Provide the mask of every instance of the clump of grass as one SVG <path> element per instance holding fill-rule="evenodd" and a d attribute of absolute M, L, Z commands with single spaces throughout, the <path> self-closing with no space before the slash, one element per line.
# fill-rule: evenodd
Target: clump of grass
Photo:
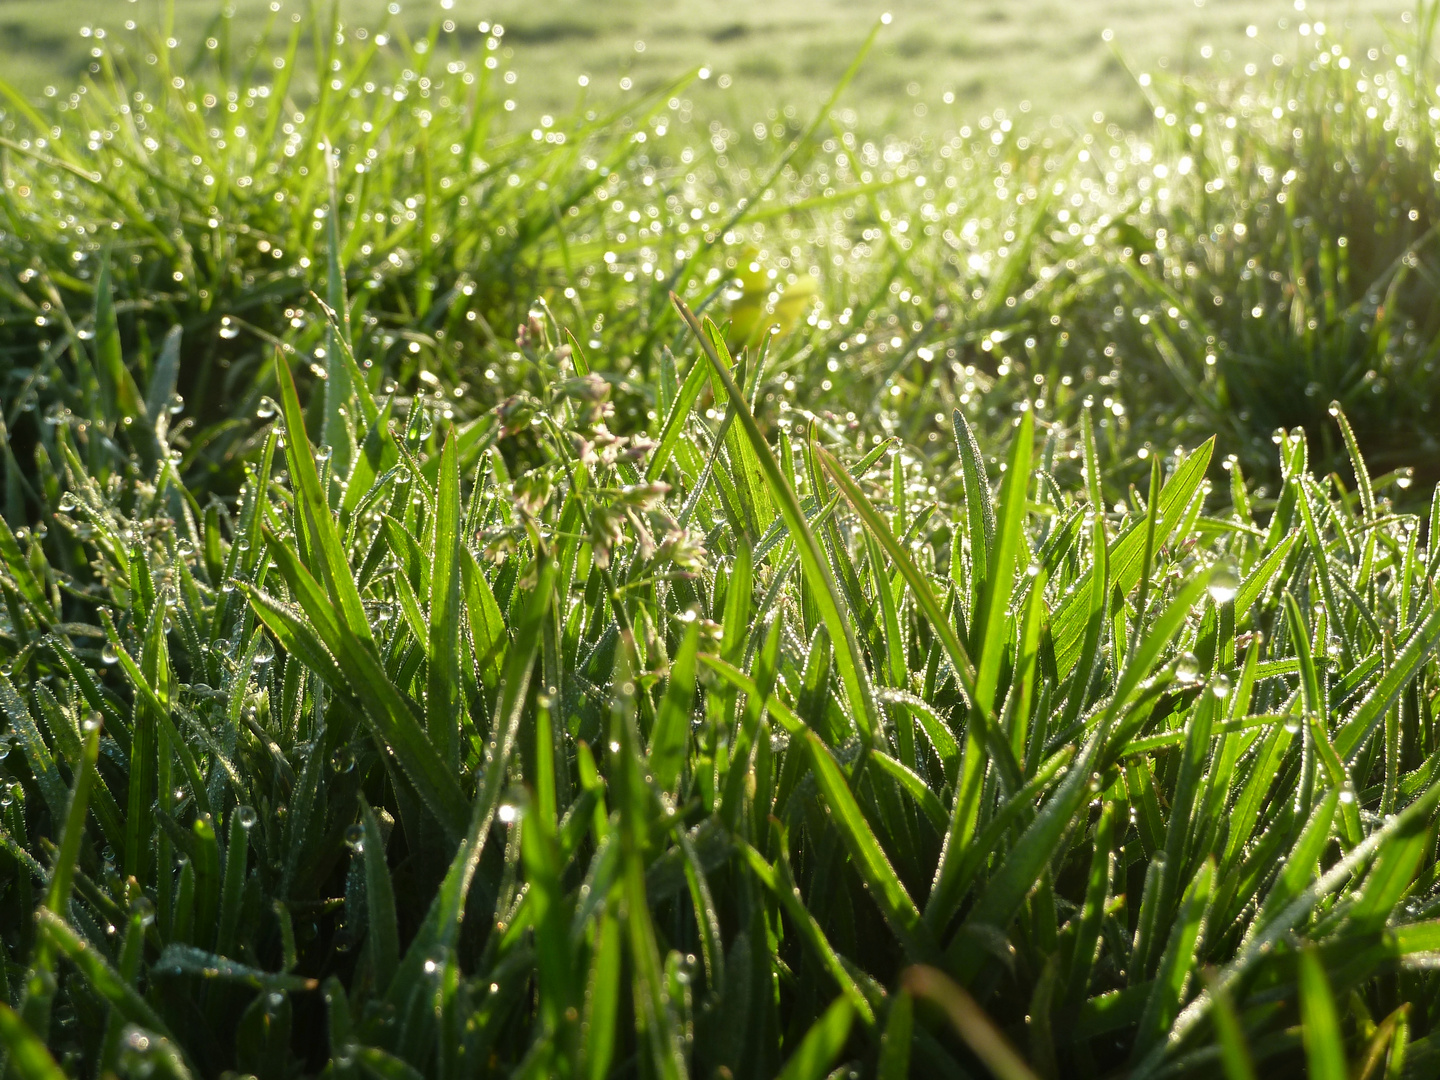
<path fill-rule="evenodd" d="M 0 1037 L 22 1077 L 53 1076 L 51 1057 L 82 1073 L 263 1074 L 825 1075 L 838 1064 L 882 1077 L 973 1073 L 977 1058 L 1012 1074 L 1194 1075 L 1224 1060 L 1289 1068 L 1341 1059 L 1398 1061 L 1429 1021 L 1409 1005 L 1433 993 L 1436 777 L 1434 547 L 1420 545 L 1420 523 L 1375 492 L 1357 455 L 1358 494 L 1313 476 L 1301 430 L 1282 441 L 1283 495 L 1258 521 L 1237 478 L 1230 517 L 1208 514 L 1211 441 L 1150 467 L 1149 484 L 1112 509 L 1102 497 L 1094 428 L 1038 430 L 1033 408 L 1018 413 L 1003 469 L 988 468 L 961 412 L 953 416 L 965 500 L 936 505 L 922 458 L 890 439 L 862 455 L 847 431 L 791 410 L 768 439 L 753 411 L 765 356 L 734 361 L 719 329 L 677 301 L 697 346 L 661 363 L 657 416 L 642 436 L 611 433 L 610 387 L 542 316 L 521 337 L 531 386 L 475 421 L 446 420 L 447 401 L 370 394 L 338 318 L 327 393 L 351 375 L 336 435 L 315 447 L 287 360 L 273 361 L 279 400 L 247 459 L 236 512 L 189 498 L 169 452 L 170 418 L 57 423 L 44 530 L 0 533 L 8 616 L 0 699 L 5 714 Z M 1090 485 L 1064 490 L 1050 470 L 1075 447 Z M 172 364 L 146 394 L 167 401 Z"/>
<path fill-rule="evenodd" d="M 1387 470 L 1415 466 L 1429 482 L 1440 477 L 1440 446 L 1435 437 L 1435 412 L 1440 406 L 1440 321 L 1433 300 L 1438 263 L 1435 236 L 1440 149 L 1433 57 L 1436 5 L 1422 6 L 1390 57 L 1349 51 L 1343 41 L 1315 30 L 1296 62 L 1266 81 L 1179 80 L 1155 92 L 1155 174 L 1132 221 L 1141 233 L 1107 249 L 1120 274 L 1127 303 L 1146 317 L 1116 319 L 1114 340 L 1150 378 L 1153 396 L 1136 397 L 1193 430 L 1227 432 L 1226 445 L 1253 469 L 1271 458 L 1270 431 L 1303 424 L 1327 464 L 1344 455 L 1326 409 L 1340 400 L 1373 461 Z"/>

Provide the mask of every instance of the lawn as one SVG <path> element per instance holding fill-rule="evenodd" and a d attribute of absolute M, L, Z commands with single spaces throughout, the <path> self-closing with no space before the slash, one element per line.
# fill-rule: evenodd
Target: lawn
<path fill-rule="evenodd" d="M 998 2 L 994 0 L 901 0 L 889 5 L 839 0 L 710 3 L 705 0 L 544 0 L 540 3 L 457 1 L 447 9 L 434 1 L 402 4 L 398 23 L 419 34 L 436 17 L 450 18 L 464 46 L 474 47 L 479 22 L 500 23 L 506 33 L 501 55 L 518 78 L 509 94 L 525 115 L 569 110 L 575 104 L 578 75 L 588 75 L 595 93 L 613 97 L 622 78 L 649 89 L 693 67 L 708 66 L 716 77 L 697 101 L 704 112 L 748 123 L 773 109 L 814 107 L 827 96 L 875 19 L 888 10 L 894 19 L 846 101 L 873 129 L 947 130 L 995 108 L 1084 121 L 1098 110 L 1132 121 L 1147 110 L 1126 67 L 1177 72 L 1214 67 L 1232 73 L 1250 62 L 1265 66 L 1292 41 L 1299 26 L 1317 19 L 1363 48 L 1383 44 L 1406 5 L 1400 0 L 1341 0 L 1297 8 L 1292 0 L 1107 0 Z M 78 33 L 85 25 L 118 29 L 129 19 L 156 28 L 164 26 L 168 0 L 7 0 L 0 8 L 0 41 L 6 42 L 7 79 L 33 92 L 82 70 L 93 41 Z M 173 28 L 183 54 L 199 48 L 219 7 L 215 0 L 173 0 Z M 259 33 L 269 17 L 268 0 L 230 0 L 238 34 Z M 346 24 L 374 27 L 384 16 L 384 0 L 344 0 L 339 7 Z M 286 0 L 279 21 L 282 33 L 291 14 L 307 9 L 299 0 Z"/>
<path fill-rule="evenodd" d="M 311 14 L 252 50 L 243 9 L 198 31 L 107 30 L 80 81 L 0 91 L 0 1068 L 23 1080 L 75 1077 L 1002 1077 L 1432 1077 L 1440 1067 L 1440 730 L 1440 496 L 1440 257 L 1440 89 L 1435 88 L 1432 5 L 1369 34 L 1272 8 L 1254 44 L 1208 0 L 1215 54 L 1187 74 L 1176 59 L 1112 90 L 1092 45 L 1032 90 L 1012 58 L 972 92 L 934 67 L 913 99 L 894 79 L 959 32 L 897 7 L 891 24 L 839 7 L 824 70 L 760 8 L 666 10 L 683 33 L 635 21 L 585 45 L 519 10 L 503 32 L 339 26 Z M 1113 18 L 1159 53 L 1197 36 L 1147 7 Z M 550 81 L 563 107 L 517 88 Z M 1045 45 L 1048 22 L 1012 27 Z"/>

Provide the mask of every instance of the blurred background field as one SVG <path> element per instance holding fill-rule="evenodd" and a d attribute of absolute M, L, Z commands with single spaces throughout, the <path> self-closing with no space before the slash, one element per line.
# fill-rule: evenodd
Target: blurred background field
<path fill-rule="evenodd" d="M 588 75 L 594 94 L 618 94 L 622 78 L 641 91 L 703 64 L 714 72 L 700 109 L 730 118 L 824 100 L 877 16 L 888 9 L 895 19 L 845 100 L 866 124 L 905 129 L 942 129 L 996 108 L 1081 119 L 1101 110 L 1125 123 L 1145 114 L 1147 107 L 1125 65 L 1181 72 L 1213 65 L 1228 72 L 1271 64 L 1302 26 L 1317 21 L 1363 49 L 1384 43 L 1406 5 L 1400 0 L 1355 0 L 1297 5 L 1293 0 L 739 0 L 719 4 L 703 0 L 457 0 L 444 11 L 438 0 L 397 4 L 379 0 L 342 0 L 342 19 L 353 26 L 376 26 L 397 6 L 399 24 L 418 35 L 437 17 L 451 19 L 459 46 L 481 43 L 480 22 L 503 25 L 505 62 L 517 76 L 511 92 L 520 113 L 565 110 L 575 103 L 579 73 Z M 82 72 L 94 41 L 82 35 L 82 27 L 164 26 L 170 0 L 2 0 L 0 26 L 7 80 L 32 92 Z M 220 6 L 212 0 L 173 0 L 173 30 L 182 54 L 200 48 Z M 237 33 L 258 34 L 272 17 L 270 0 L 231 0 Z M 276 18 L 278 38 L 304 4 L 286 0 Z"/>

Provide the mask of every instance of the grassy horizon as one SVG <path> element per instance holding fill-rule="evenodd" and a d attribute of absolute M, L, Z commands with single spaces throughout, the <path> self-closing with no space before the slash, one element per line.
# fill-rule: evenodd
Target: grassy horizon
<path fill-rule="evenodd" d="M 893 18 L 846 102 L 867 128 L 903 133 L 952 129 L 998 107 L 1014 117 L 1082 123 L 1099 111 L 1132 126 L 1150 112 L 1131 73 L 1236 72 L 1250 62 L 1262 70 L 1289 50 L 1299 27 L 1319 21 L 1360 50 L 1390 45 L 1398 18 L 1409 9 L 1401 0 L 1331 0 L 1297 8 L 1292 0 L 1161 0 L 1140 7 L 1114 0 L 1069 5 L 1030 0 L 1020 4 L 976 3 L 955 10 L 929 0 L 858 4 L 831 0 L 818 4 L 750 0 L 724 5 L 617 0 L 601 8 L 575 0 L 551 0 L 538 4 L 460 0 L 447 7 L 438 2 L 404 3 L 389 21 L 420 37 L 432 22 L 448 20 L 456 28 L 446 36 L 462 55 L 485 42 L 478 23 L 505 28 L 499 56 L 517 77 L 508 94 L 527 118 L 572 109 L 584 74 L 600 101 L 624 96 L 622 78 L 643 92 L 702 65 L 715 73 L 700 98 L 702 112 L 732 122 L 752 122 L 788 108 L 810 111 L 826 98 L 857 46 L 883 11 Z M 82 73 L 93 39 L 80 36 L 82 27 L 101 27 L 116 35 L 129 20 L 156 33 L 170 25 L 183 53 L 198 51 L 218 8 L 212 0 L 173 0 L 137 0 L 10 0 L 0 12 L 0 36 L 9 46 L 7 79 L 33 95 Z M 338 9 L 345 25 L 375 29 L 387 21 L 385 0 L 343 0 Z M 231 0 L 235 32 L 244 39 L 265 29 L 270 0 Z M 285 0 L 275 24 L 275 40 L 283 40 L 289 18 L 306 11 L 306 4 Z"/>

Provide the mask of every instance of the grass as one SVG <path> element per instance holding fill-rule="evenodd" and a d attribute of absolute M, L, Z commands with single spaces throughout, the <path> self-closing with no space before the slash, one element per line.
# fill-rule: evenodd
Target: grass
<path fill-rule="evenodd" d="M 1025 130 L 993 114 L 954 136 L 874 139 L 828 110 L 755 133 L 711 125 L 683 85 L 613 111 L 588 103 L 548 124 L 513 120 L 500 75 L 433 38 L 338 41 L 334 25 L 304 21 L 280 60 L 226 36 L 193 64 L 152 43 L 102 48 L 82 92 L 32 103 L 13 90 L 0 123 L 0 400 L 5 404 L 5 512 L 0 531 L 0 1044 L 16 1077 L 173 1075 L 954 1076 L 1428 1076 L 1436 1062 L 1438 597 L 1433 480 L 1435 107 L 1426 8 L 1386 55 L 1313 38 L 1273 77 L 1152 79 L 1155 129 Z"/>
<path fill-rule="evenodd" d="M 959 8 L 932 0 L 899 0 L 895 4 L 740 0 L 722 5 L 693 0 L 658 4 L 637 0 L 610 0 L 601 8 L 583 1 L 456 0 L 448 10 L 433 0 L 403 3 L 398 21 L 419 35 L 437 15 L 450 18 L 467 50 L 477 44 L 479 22 L 500 23 L 506 32 L 500 55 L 518 78 L 507 92 L 523 115 L 566 113 L 574 107 L 577 76 L 584 74 L 608 97 L 625 77 L 642 90 L 660 87 L 692 67 L 709 66 L 716 76 L 695 100 L 706 117 L 749 125 L 789 106 L 807 113 L 826 98 L 873 21 L 887 9 L 895 18 L 846 101 L 867 130 L 915 132 L 957 126 L 982 112 L 1004 109 L 1023 121 L 1055 115 L 1083 124 L 1098 110 L 1132 125 L 1145 109 L 1114 49 L 1139 69 L 1177 72 L 1204 68 L 1206 55 L 1234 71 L 1249 62 L 1267 66 L 1276 50 L 1284 51 L 1300 22 L 1318 18 L 1362 48 L 1387 44 L 1386 29 L 1408 8 L 1398 0 L 1311 0 L 1307 14 L 1297 13 L 1292 0 L 1156 0 L 1142 5 L 1121 0 L 982 2 Z M 7 79 L 36 94 L 48 83 L 63 87 L 84 71 L 93 42 L 76 31 L 101 26 L 116 35 L 127 20 L 156 28 L 166 25 L 168 10 L 183 56 L 201 47 L 219 6 L 214 0 L 8 0 L 0 11 L 0 39 L 13 43 L 7 53 Z M 341 11 L 346 23 L 373 28 L 385 19 L 386 0 L 343 0 Z M 236 28 L 247 35 L 262 29 L 269 14 L 267 0 L 230 0 Z M 286 0 L 281 22 L 306 5 Z"/>

